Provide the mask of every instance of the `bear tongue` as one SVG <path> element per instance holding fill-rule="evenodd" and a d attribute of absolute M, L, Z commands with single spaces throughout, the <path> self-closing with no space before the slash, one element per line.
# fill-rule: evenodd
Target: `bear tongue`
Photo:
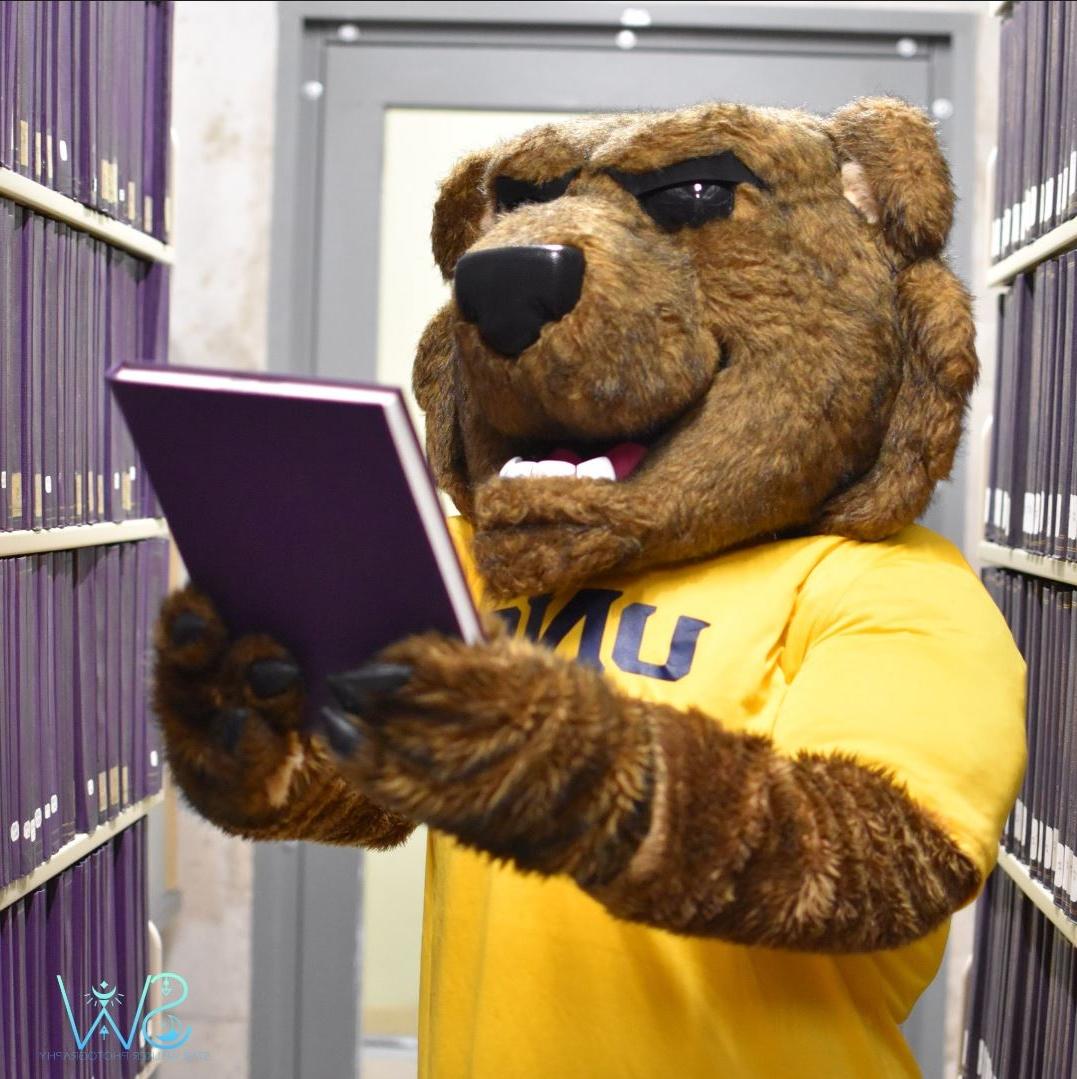
<path fill-rule="evenodd" d="M 609 449 L 604 456 L 609 459 L 617 480 L 623 480 L 633 473 L 646 455 L 647 447 L 639 442 L 622 442 Z M 570 449 L 564 448 L 557 448 L 543 458 L 546 460 L 557 461 L 577 466 L 585 460 L 581 455 Z"/>
<path fill-rule="evenodd" d="M 646 446 L 636 442 L 624 442 L 613 447 L 608 451 L 607 455 L 611 462 L 618 481 L 625 479 L 633 473 L 642 461 L 647 452 Z"/>

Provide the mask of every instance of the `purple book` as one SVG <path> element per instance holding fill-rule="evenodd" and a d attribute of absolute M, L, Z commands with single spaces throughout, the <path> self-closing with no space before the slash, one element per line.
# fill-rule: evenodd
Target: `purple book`
<path fill-rule="evenodd" d="M 283 376 L 126 364 L 110 371 L 110 381 L 193 582 L 212 597 L 233 633 L 269 632 L 290 649 L 302 667 L 308 688 L 308 720 L 326 700 L 324 676 L 358 666 L 390 643 L 412 633 L 433 629 L 476 641 L 482 632 L 428 471 L 399 390 L 381 386 L 304 380 Z"/>

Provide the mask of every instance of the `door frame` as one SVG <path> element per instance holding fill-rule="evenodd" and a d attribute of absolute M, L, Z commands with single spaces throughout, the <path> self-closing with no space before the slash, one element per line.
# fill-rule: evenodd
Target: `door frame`
<path fill-rule="evenodd" d="M 855 35 L 861 42 L 905 36 L 939 47 L 938 86 L 932 97 L 949 99 L 953 111 L 938 121 L 958 191 L 974 190 L 974 82 L 977 29 L 985 11 L 970 4 L 967 11 L 802 6 L 763 3 L 630 5 L 594 0 L 579 2 L 369 2 L 365 0 L 280 0 L 268 328 L 268 368 L 312 374 L 310 361 L 295 361 L 311 355 L 315 317 L 311 290 L 318 208 L 308 192 L 320 189 L 319 162 L 324 96 L 319 96 L 326 43 L 355 41 L 360 36 L 434 42 L 450 34 L 454 42 L 488 43 L 499 35 L 552 36 L 610 34 L 629 28 L 675 47 L 703 33 L 776 34 Z M 332 1079 L 358 1073 L 362 854 L 359 850 L 301 843 L 265 844 L 255 847 L 252 913 L 252 979 L 250 1021 L 250 1073 L 264 1079 Z M 945 977 L 940 974 L 917 1007 L 922 1019 L 909 1037 L 942 1070 Z M 972 265 L 972 197 L 959 201 L 949 248 L 958 274 L 968 281 Z M 964 487 L 964 460 L 959 458 L 952 480 Z M 960 519 L 932 523 L 960 535 Z"/>

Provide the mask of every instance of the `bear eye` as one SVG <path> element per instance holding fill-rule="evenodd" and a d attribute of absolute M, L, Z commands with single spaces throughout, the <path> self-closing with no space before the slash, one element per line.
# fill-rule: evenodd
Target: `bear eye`
<path fill-rule="evenodd" d="M 510 212 L 527 203 L 543 203 L 552 201 L 563 195 L 580 170 L 575 169 L 560 177 L 544 182 L 534 182 L 506 176 L 496 176 L 494 183 L 495 204 L 498 212 Z"/>
<path fill-rule="evenodd" d="M 685 227 L 696 228 L 710 221 L 730 216 L 734 207 L 734 184 L 710 181 L 689 181 L 664 187 L 638 195 L 637 199 L 642 208 L 660 227 L 669 231 L 675 231 Z"/>

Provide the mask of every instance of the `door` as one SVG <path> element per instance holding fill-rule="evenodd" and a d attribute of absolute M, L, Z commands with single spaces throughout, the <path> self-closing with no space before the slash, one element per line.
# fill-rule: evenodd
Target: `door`
<path fill-rule="evenodd" d="M 354 5 L 358 22 L 318 26 L 303 39 L 304 59 L 309 103 L 317 101 L 317 126 L 299 134 L 306 156 L 295 165 L 286 269 L 275 253 L 275 293 L 288 296 L 288 319 L 279 322 L 273 366 L 329 377 L 372 379 L 410 387 L 410 364 L 420 332 L 448 295 L 429 251 L 430 216 L 437 185 L 459 156 L 539 123 L 584 112 L 676 107 L 702 100 L 728 100 L 760 105 L 797 106 L 824 114 L 860 95 L 893 94 L 926 108 L 949 91 L 950 64 L 947 38 L 878 32 L 721 30 L 655 31 L 538 24 L 525 26 L 363 24 L 362 5 Z M 363 859 L 362 1029 L 368 1043 L 392 1046 L 415 1035 L 417 1013 L 419 940 L 425 835 L 419 834 L 399 851 Z M 960 540 L 961 486 L 955 484 L 953 495 L 933 510 L 934 526 Z M 364 1076 L 389 1075 L 388 1063 L 365 1057 Z M 478 5 L 487 8 L 589 8 L 608 5 Z"/>

